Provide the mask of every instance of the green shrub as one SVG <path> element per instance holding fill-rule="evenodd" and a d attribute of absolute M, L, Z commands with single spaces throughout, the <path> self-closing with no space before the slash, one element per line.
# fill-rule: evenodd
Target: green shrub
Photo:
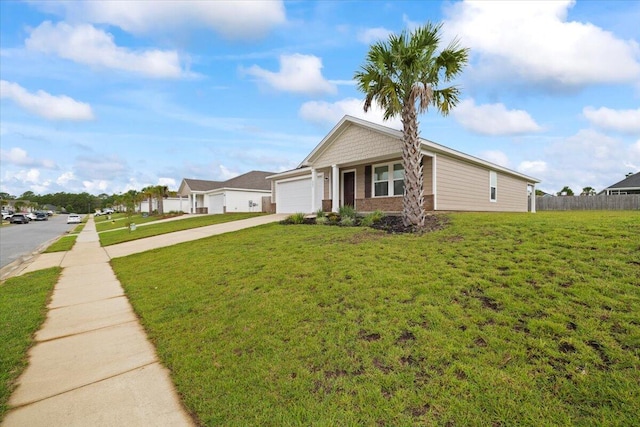
<path fill-rule="evenodd" d="M 348 217 L 354 219 L 355 219 L 356 215 L 356 211 L 354 207 L 347 205 L 346 205 L 339 208 L 339 215 L 343 218 Z"/>
<path fill-rule="evenodd" d="M 302 224 L 304 223 L 305 215 L 304 213 L 295 213 L 287 218 L 287 220 L 293 224 Z"/>
<path fill-rule="evenodd" d="M 325 212 L 321 209 L 317 210 L 316 214 L 316 218 L 322 218 L 326 216 Z"/>
<path fill-rule="evenodd" d="M 323 225 L 327 224 L 329 220 L 326 216 L 319 216 L 317 217 L 316 218 L 316 224 Z"/>
<path fill-rule="evenodd" d="M 340 221 L 340 225 L 345 226 L 354 226 L 356 223 L 355 218 L 350 216 L 343 216 Z"/>
<path fill-rule="evenodd" d="M 340 216 L 339 214 L 334 212 L 331 212 L 326 215 L 330 223 L 338 223 L 340 220 Z"/>
<path fill-rule="evenodd" d="M 383 219 L 385 215 L 381 210 L 377 210 L 375 211 L 370 213 L 363 217 L 361 221 L 361 225 L 364 226 L 370 226 Z"/>

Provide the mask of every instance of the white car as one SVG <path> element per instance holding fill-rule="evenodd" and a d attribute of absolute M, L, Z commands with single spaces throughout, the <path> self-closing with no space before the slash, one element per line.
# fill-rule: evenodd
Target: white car
<path fill-rule="evenodd" d="M 81 223 L 81 219 L 79 215 L 77 214 L 72 214 L 69 214 L 67 218 L 67 224 L 77 224 Z"/>
<path fill-rule="evenodd" d="M 30 220 L 34 220 L 38 217 L 37 216 L 36 214 L 32 212 L 29 212 L 25 214 L 29 219 Z"/>

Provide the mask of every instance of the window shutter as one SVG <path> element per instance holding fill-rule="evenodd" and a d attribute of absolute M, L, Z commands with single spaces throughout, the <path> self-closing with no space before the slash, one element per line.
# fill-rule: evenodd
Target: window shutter
<path fill-rule="evenodd" d="M 365 174 L 365 181 L 364 179 L 365 187 L 365 198 L 371 198 L 372 176 L 372 167 L 371 165 L 367 165 L 364 170 Z"/>

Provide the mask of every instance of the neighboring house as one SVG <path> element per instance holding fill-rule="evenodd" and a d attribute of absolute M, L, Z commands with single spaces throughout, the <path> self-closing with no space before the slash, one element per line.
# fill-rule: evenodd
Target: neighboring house
<path fill-rule="evenodd" d="M 192 179 L 183 179 L 177 195 L 188 197 L 187 212 L 192 213 L 209 213 L 207 214 L 238 212 L 262 212 L 262 197 L 271 195 L 271 183 L 265 179 L 274 172 L 252 171 L 225 181 L 212 181 Z"/>
<path fill-rule="evenodd" d="M 179 212 L 188 213 L 190 205 L 187 197 L 177 196 L 179 197 L 172 197 L 164 198 L 162 205 L 164 213 L 173 212 Z M 141 212 L 148 212 L 149 208 L 149 200 L 145 198 L 139 205 L 137 210 Z M 152 211 L 158 210 L 158 202 L 156 198 L 152 198 Z"/>
<path fill-rule="evenodd" d="M 404 169 L 401 156 L 402 132 L 346 115 L 301 163 L 297 169 L 268 176 L 272 183 L 272 199 L 277 213 L 313 213 L 320 209 L 327 211 L 337 211 L 341 205 L 352 205 L 360 212 L 380 210 L 391 213 L 402 211 Z M 506 168 L 435 143 L 422 139 L 423 168 L 424 172 L 424 206 L 427 211 L 507 211 L 519 212 L 535 211 L 535 186 L 539 180 Z"/>
<path fill-rule="evenodd" d="M 602 190 L 599 194 L 612 195 L 640 194 L 640 172 L 633 174 L 628 174 L 626 178 Z"/>

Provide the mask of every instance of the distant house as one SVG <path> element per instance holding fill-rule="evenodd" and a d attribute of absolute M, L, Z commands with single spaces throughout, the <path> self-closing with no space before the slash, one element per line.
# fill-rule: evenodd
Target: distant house
<path fill-rule="evenodd" d="M 271 183 L 266 180 L 267 176 L 273 175 L 273 172 L 257 171 L 252 171 L 225 181 L 213 181 L 183 178 L 178 191 L 178 196 L 187 197 L 187 213 L 206 213 L 210 214 L 240 212 L 262 212 L 262 197 L 271 195 Z"/>
<path fill-rule="evenodd" d="M 340 206 L 351 205 L 361 212 L 380 210 L 387 212 L 401 212 L 404 186 L 404 171 L 402 159 L 402 132 L 346 115 L 301 163 L 297 169 L 275 174 L 269 177 L 272 183 L 271 199 L 277 213 L 312 213 L 320 210 L 337 212 Z M 535 211 L 535 186 L 540 180 L 421 138 L 421 152 L 423 156 L 424 184 L 424 208 L 428 211 L 454 210 L 459 211 L 509 211 L 518 212 Z"/>
<path fill-rule="evenodd" d="M 599 194 L 612 195 L 640 194 L 640 172 L 633 174 L 628 174 L 626 178 L 602 190 Z"/>
<path fill-rule="evenodd" d="M 189 213 L 189 201 L 187 197 L 176 196 L 176 197 L 168 196 L 170 197 L 164 198 L 163 197 L 162 206 L 164 213 L 173 212 L 178 212 Z M 149 208 L 149 199 L 144 199 L 146 200 L 141 201 L 139 205 L 135 210 L 142 212 L 147 212 Z M 151 198 L 151 210 L 153 211 L 158 210 L 158 202 L 156 198 Z"/>

